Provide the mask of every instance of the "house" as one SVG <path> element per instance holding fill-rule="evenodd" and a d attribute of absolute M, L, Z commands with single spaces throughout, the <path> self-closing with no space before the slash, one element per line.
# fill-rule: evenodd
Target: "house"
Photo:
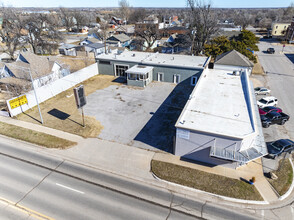
<path fill-rule="evenodd" d="M 63 55 L 70 56 L 77 56 L 77 45 L 69 44 L 62 44 L 59 48 L 59 53 Z"/>
<path fill-rule="evenodd" d="M 169 27 L 165 29 L 160 29 L 160 33 L 161 33 L 163 37 L 168 37 L 174 34 L 179 34 L 188 35 L 189 33 L 189 29 L 185 28 L 187 27 L 179 26 L 173 26 Z"/>
<path fill-rule="evenodd" d="M 107 37 L 106 43 L 112 46 L 123 47 L 128 47 L 131 42 L 131 38 L 128 36 L 124 34 L 117 34 L 119 35 L 114 35 L 108 38 Z"/>
<path fill-rule="evenodd" d="M 189 52 L 191 49 L 191 40 L 189 37 L 189 36 L 181 34 L 172 34 L 161 47 L 161 52 L 164 53 L 172 53 L 172 54 L 176 53 Z"/>
<path fill-rule="evenodd" d="M 271 33 L 272 37 L 275 38 L 284 38 L 286 34 L 288 27 L 291 25 L 289 21 L 289 23 L 282 23 L 274 22 L 273 24 L 272 22 Z"/>
<path fill-rule="evenodd" d="M 119 25 L 123 24 L 123 20 L 121 18 L 113 17 L 112 17 L 110 21 L 110 24 Z"/>
<path fill-rule="evenodd" d="M 176 141 L 174 149 L 174 154 L 184 159 L 189 160 L 197 161 L 214 166 L 222 166 L 235 169 L 267 154 L 267 150 L 263 135 L 262 128 L 253 87 L 250 81 L 246 70 L 241 71 L 237 75 L 231 70 L 205 69 L 192 92 L 181 114 L 176 123 Z"/>
<path fill-rule="evenodd" d="M 294 43 L 294 16 L 292 19 L 291 25 L 288 27 L 285 38 L 289 43 Z"/>
<path fill-rule="evenodd" d="M 158 24 L 159 23 L 159 19 L 154 15 L 149 15 L 148 17 L 144 18 L 143 23 L 148 24 Z"/>
<path fill-rule="evenodd" d="M 95 57 L 98 55 L 103 54 L 101 53 L 105 53 L 105 45 L 101 43 L 93 43 L 89 44 L 86 44 L 84 45 L 85 49 L 85 51 L 89 52 L 93 52 Z M 106 49 L 107 51 L 107 46 Z"/>
<path fill-rule="evenodd" d="M 21 52 L 18 56 L 15 62 L 11 63 L 5 63 L 4 67 L 1 70 L 0 76 L 0 80 L 2 84 L 8 80 L 4 78 L 12 78 L 8 81 L 13 82 L 15 79 L 15 82 L 23 81 L 24 80 L 30 82 L 32 76 L 33 82 L 35 87 L 40 87 L 58 79 L 70 74 L 69 70 L 65 68 L 60 64 L 58 62 L 50 61 L 47 57 L 41 56 L 36 55 L 30 52 Z"/>
<path fill-rule="evenodd" d="M 135 26 L 133 25 L 126 25 L 122 26 L 118 26 L 120 27 L 116 28 L 115 33 L 118 34 L 124 34 L 129 36 L 133 36 L 135 31 Z"/>
<path fill-rule="evenodd" d="M 92 37 L 88 37 L 84 38 L 83 40 L 81 40 L 79 44 L 83 46 L 84 45 L 86 45 L 96 43 L 102 43 L 102 41 L 96 38 Z"/>
<path fill-rule="evenodd" d="M 231 50 L 216 57 L 214 64 L 214 69 L 227 70 L 233 70 L 231 71 L 238 70 L 247 70 L 248 74 L 250 75 L 252 71 L 254 65 L 247 57 L 235 50 Z"/>
<path fill-rule="evenodd" d="M 96 59 L 98 66 L 99 74 L 111 75 L 123 78 L 126 80 L 128 85 L 147 86 L 150 80 L 154 80 L 164 82 L 176 83 L 177 84 L 185 81 L 194 85 L 195 80 L 200 77 L 203 70 L 207 68 L 210 58 L 198 56 L 177 55 L 154 53 L 126 51 L 120 53 L 111 53 L 98 55 Z M 148 79 L 148 82 L 134 82 L 132 81 L 143 81 Z M 145 79 L 142 75 L 146 75 Z M 130 68 L 134 67 L 134 69 Z"/>

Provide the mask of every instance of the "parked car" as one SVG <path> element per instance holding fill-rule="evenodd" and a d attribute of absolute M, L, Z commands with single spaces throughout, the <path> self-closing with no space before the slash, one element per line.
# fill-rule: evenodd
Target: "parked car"
<path fill-rule="evenodd" d="M 268 48 L 267 51 L 267 53 L 272 54 L 274 54 L 275 53 L 275 49 L 273 48 Z"/>
<path fill-rule="evenodd" d="M 284 152 L 286 152 L 291 153 L 294 149 L 294 142 L 292 140 L 286 139 L 281 139 L 276 141 L 275 141 L 268 145 L 267 146 L 268 152 L 268 156 L 274 159 L 275 159 L 275 157 L 280 155 Z"/>
<path fill-rule="evenodd" d="M 281 125 L 285 124 L 285 122 L 289 120 L 290 116 L 282 112 L 278 113 L 279 112 L 271 112 L 265 115 L 262 115 L 261 118 L 262 125 L 264 128 L 268 128 L 269 126 L 273 124 L 277 124 Z"/>
<path fill-rule="evenodd" d="M 274 112 L 278 112 L 278 113 L 282 112 L 282 109 L 281 109 L 277 107 L 271 106 L 266 106 L 268 107 L 260 108 L 259 109 L 259 114 L 262 115 L 266 115 L 267 113 Z"/>
<path fill-rule="evenodd" d="M 255 90 L 255 94 L 258 95 L 266 95 L 270 93 L 270 90 L 264 87 L 257 87 L 253 90 Z"/>
<path fill-rule="evenodd" d="M 278 102 L 277 98 L 276 98 L 272 96 L 267 96 L 269 97 L 265 97 L 257 101 L 257 104 L 259 108 L 264 108 L 268 106 L 275 106 L 279 103 Z"/>

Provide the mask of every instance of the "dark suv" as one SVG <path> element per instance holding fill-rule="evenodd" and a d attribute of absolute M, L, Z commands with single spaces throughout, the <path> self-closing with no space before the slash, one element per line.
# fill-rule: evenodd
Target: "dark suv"
<path fill-rule="evenodd" d="M 261 115 L 261 119 L 262 125 L 264 128 L 268 128 L 271 124 L 277 124 L 281 125 L 285 124 L 285 122 L 289 120 L 290 116 L 282 112 L 270 112 L 265 115 Z"/>
<path fill-rule="evenodd" d="M 268 48 L 267 51 L 269 54 L 274 54 L 275 53 L 275 49 L 273 48 Z"/>
<path fill-rule="evenodd" d="M 273 159 L 275 159 L 275 157 L 280 155 L 284 152 L 286 152 L 291 153 L 294 149 L 294 142 L 292 140 L 286 139 L 281 139 L 276 141 L 275 141 L 268 145 L 267 146 L 268 152 L 268 156 Z"/>

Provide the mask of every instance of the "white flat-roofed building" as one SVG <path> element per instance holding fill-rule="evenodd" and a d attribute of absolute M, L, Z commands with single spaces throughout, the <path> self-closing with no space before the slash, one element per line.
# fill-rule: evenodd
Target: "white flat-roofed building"
<path fill-rule="evenodd" d="M 236 74 L 228 70 L 217 70 L 205 69 L 201 76 L 190 97 L 176 124 L 177 133 L 175 149 L 174 150 L 175 154 L 184 158 L 203 162 L 214 165 L 220 165 L 235 168 L 267 154 L 267 151 L 264 139 L 253 88 L 246 71 Z"/>

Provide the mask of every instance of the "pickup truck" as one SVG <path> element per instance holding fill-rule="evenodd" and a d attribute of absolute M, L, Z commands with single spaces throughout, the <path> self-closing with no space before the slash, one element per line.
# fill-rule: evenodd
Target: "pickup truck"
<path fill-rule="evenodd" d="M 268 128 L 269 126 L 273 124 L 277 124 L 281 125 L 285 124 L 285 122 L 289 120 L 290 116 L 282 112 L 271 112 L 265 115 L 261 115 L 261 119 L 262 125 L 264 128 Z"/>

